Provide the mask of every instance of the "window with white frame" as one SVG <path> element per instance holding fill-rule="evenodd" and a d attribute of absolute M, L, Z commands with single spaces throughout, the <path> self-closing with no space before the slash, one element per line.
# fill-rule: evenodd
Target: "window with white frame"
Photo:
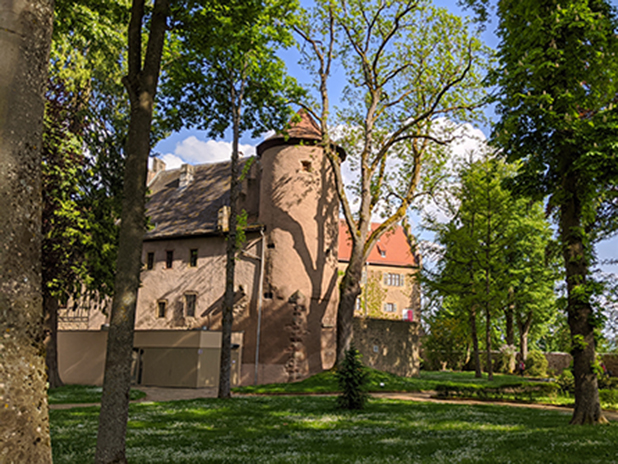
<path fill-rule="evenodd" d="M 384 285 L 389 286 L 402 287 L 404 284 L 404 276 L 400 274 L 396 273 L 384 273 Z"/>
<path fill-rule="evenodd" d="M 384 308 L 385 312 L 396 312 L 396 304 L 394 303 L 385 303 L 385 304 Z"/>

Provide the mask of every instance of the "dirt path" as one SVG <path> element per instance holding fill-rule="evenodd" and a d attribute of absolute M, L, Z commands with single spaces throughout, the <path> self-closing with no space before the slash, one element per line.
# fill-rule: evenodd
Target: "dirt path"
<path fill-rule="evenodd" d="M 430 402 L 448 404 L 456 404 L 479 405 L 490 404 L 546 410 L 552 410 L 568 414 L 572 413 L 573 408 L 541 404 L 469 400 L 449 399 L 436 398 L 433 391 L 425 392 L 380 392 L 370 394 L 376 398 L 391 399 L 422 402 Z M 179 400 L 188 400 L 202 398 L 215 398 L 217 395 L 217 388 L 202 388 L 196 389 L 180 388 L 147 387 L 140 386 L 138 389 L 146 393 L 146 397 L 140 400 L 132 401 L 132 403 L 147 402 L 161 402 Z M 79 407 L 99 406 L 99 403 L 89 403 L 85 404 L 56 404 L 50 405 L 50 409 L 69 409 Z M 618 421 L 618 412 L 604 411 L 605 417 L 609 420 Z"/>

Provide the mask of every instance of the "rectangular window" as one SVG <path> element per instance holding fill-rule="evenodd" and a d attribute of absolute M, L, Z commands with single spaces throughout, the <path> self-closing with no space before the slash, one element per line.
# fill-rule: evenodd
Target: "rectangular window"
<path fill-rule="evenodd" d="M 154 252 L 148 252 L 147 255 L 147 268 L 148 270 L 152 270 L 154 266 Z"/>
<path fill-rule="evenodd" d="M 157 303 L 158 309 L 158 317 L 161 318 L 165 318 L 166 314 L 167 301 L 163 300 L 159 300 Z"/>
<path fill-rule="evenodd" d="M 189 263 L 190 267 L 197 267 L 198 255 L 198 250 L 196 249 L 191 249 L 190 252 L 190 258 Z"/>
<path fill-rule="evenodd" d="M 402 275 L 401 274 L 389 273 L 385 273 L 384 276 L 384 285 L 400 287 L 404 285 L 404 279 Z"/>
<path fill-rule="evenodd" d="M 386 303 L 385 306 L 385 312 L 396 312 L 396 304 L 394 303 Z"/>
<path fill-rule="evenodd" d="M 195 317 L 196 299 L 196 294 L 187 293 L 186 295 L 185 293 L 185 313 L 187 317 Z"/>
<path fill-rule="evenodd" d="M 172 268 L 173 262 L 173 251 L 167 251 L 166 254 L 166 268 L 168 269 Z"/>

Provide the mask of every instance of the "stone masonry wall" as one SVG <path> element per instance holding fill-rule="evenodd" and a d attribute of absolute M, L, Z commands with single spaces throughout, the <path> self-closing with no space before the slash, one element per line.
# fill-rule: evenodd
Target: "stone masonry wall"
<path fill-rule="evenodd" d="M 363 356 L 362 360 L 365 365 L 379 370 L 389 372 L 401 376 L 411 377 L 419 375 L 420 361 L 419 323 L 397 320 L 389 320 L 354 318 L 353 326 L 354 336 L 354 344 Z"/>

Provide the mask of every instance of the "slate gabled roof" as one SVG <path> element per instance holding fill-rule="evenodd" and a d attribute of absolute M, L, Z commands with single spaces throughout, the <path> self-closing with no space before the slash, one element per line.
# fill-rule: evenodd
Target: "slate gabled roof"
<path fill-rule="evenodd" d="M 168 170 L 159 172 L 152 182 L 149 187 L 151 193 L 146 205 L 150 225 L 155 227 L 145 234 L 145 239 L 166 238 L 191 235 L 199 235 L 216 232 L 217 228 L 218 210 L 225 205 L 229 205 L 230 197 L 230 161 L 218 163 L 195 165 L 192 183 L 183 188 L 179 189 L 179 180 L 181 169 Z M 240 159 L 240 170 L 248 159 Z"/>

